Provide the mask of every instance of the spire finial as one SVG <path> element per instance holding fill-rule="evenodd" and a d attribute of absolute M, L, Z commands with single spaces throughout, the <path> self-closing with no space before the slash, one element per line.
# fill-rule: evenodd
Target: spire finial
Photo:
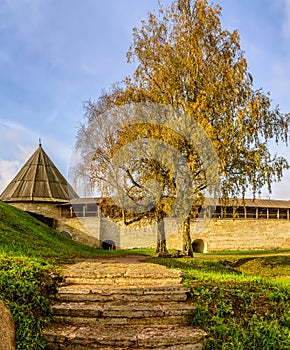
<path fill-rule="evenodd" d="M 43 146 L 42 145 L 40 137 L 39 140 L 39 147 Z"/>

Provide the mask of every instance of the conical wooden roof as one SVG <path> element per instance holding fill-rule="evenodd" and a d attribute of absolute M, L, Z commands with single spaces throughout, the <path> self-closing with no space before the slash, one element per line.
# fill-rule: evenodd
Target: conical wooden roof
<path fill-rule="evenodd" d="M 68 202 L 72 198 L 77 198 L 78 196 L 71 186 L 68 183 L 48 156 L 40 144 L 39 147 L 22 168 L 16 176 L 3 192 L 0 197 L 0 200 L 7 202 L 25 202 L 29 201 L 38 202 L 52 202 L 59 203 Z"/>

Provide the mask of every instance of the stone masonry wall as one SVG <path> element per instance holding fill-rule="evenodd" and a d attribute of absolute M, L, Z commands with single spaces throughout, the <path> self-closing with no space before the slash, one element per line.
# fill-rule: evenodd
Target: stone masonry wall
<path fill-rule="evenodd" d="M 61 219 L 57 221 L 57 225 L 56 229 L 61 232 L 66 231 L 71 234 L 73 239 L 84 244 L 90 245 L 99 248 L 101 247 L 102 243 L 100 240 L 100 219 L 96 218 L 71 218 L 69 219 Z"/>
<path fill-rule="evenodd" d="M 15 202 L 10 202 L 8 203 L 24 211 L 32 212 L 49 218 L 58 219 L 59 217 L 59 208 L 53 203 L 31 202 L 21 202 L 13 203 Z"/>
<path fill-rule="evenodd" d="M 221 220 L 213 219 L 206 224 L 199 233 L 193 232 L 194 228 L 194 222 L 191 226 L 192 231 L 191 233 L 192 241 L 199 239 L 204 241 L 207 252 L 227 250 L 263 249 L 290 248 L 290 220 L 268 220 L 242 219 L 238 220 L 228 219 Z M 119 226 L 115 224 L 108 219 L 90 218 L 75 218 L 71 219 L 66 219 L 65 224 L 76 229 L 80 232 L 83 231 L 85 235 L 101 241 L 113 240 L 118 248 L 155 247 L 157 228 L 155 225 L 144 227 L 145 228 Z M 178 231 L 177 221 L 172 219 L 165 219 L 165 229 L 168 249 L 169 248 L 182 250 L 182 239 L 181 235 Z"/>
<path fill-rule="evenodd" d="M 205 246 L 205 251 L 211 252 L 213 251 L 249 249 L 263 249 L 290 248 L 290 220 L 267 219 L 212 219 L 197 232 L 194 228 L 195 222 L 191 226 L 191 233 L 192 241 L 199 239 L 203 241 Z M 35 203 L 24 202 L 11 204 L 25 211 L 33 212 L 56 220 L 56 228 L 60 231 L 67 231 L 71 233 L 74 239 L 83 243 L 97 247 L 101 247 L 103 241 L 113 241 L 118 248 L 156 247 L 157 226 L 153 225 L 144 227 L 133 226 L 121 226 L 114 223 L 109 219 L 105 218 L 90 217 L 76 218 L 59 218 L 60 214 L 59 210 L 54 203 Z M 174 219 L 165 219 L 165 229 L 168 249 L 169 248 L 182 250 L 182 238 L 178 230 L 178 222 Z"/>
<path fill-rule="evenodd" d="M 98 219 L 100 222 L 100 240 L 103 242 L 108 241 L 112 241 L 114 242 L 116 247 L 119 248 L 124 248 L 122 244 L 121 243 L 121 226 L 118 225 L 112 222 L 111 220 L 102 218 L 103 219 Z"/>
<path fill-rule="evenodd" d="M 207 252 L 227 250 L 238 250 L 261 249 L 274 249 L 279 248 L 290 249 L 290 220 L 259 220 L 251 219 L 247 220 L 243 219 L 239 220 L 228 219 L 224 220 L 213 219 L 208 224 L 200 233 L 191 232 L 192 241 L 200 239 L 205 243 Z M 176 249 L 182 249 L 182 240 L 179 234 L 175 234 L 168 237 L 167 241 L 168 247 L 173 247 Z"/>
<path fill-rule="evenodd" d="M 152 224 L 154 225 L 150 225 L 143 227 L 133 227 L 127 226 L 128 227 L 121 226 L 121 247 L 131 248 L 140 247 L 147 247 L 154 248 L 156 247 L 157 229 L 157 224 Z M 165 227 L 165 231 L 168 238 L 178 232 L 178 221 L 173 219 L 165 219 L 164 221 Z M 175 241 L 175 246 L 177 243 Z"/>

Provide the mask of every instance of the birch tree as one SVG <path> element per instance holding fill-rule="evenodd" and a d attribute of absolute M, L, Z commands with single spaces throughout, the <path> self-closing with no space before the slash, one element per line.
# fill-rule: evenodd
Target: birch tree
<path fill-rule="evenodd" d="M 177 0 L 168 7 L 160 6 L 158 13 L 149 13 L 147 19 L 142 21 L 139 28 L 133 28 L 133 40 L 127 55 L 128 62 L 136 65 L 133 74 L 124 78 L 122 84 L 102 97 L 102 101 L 106 100 L 107 107 L 126 105 L 134 103 L 153 103 L 165 106 L 169 105 L 187 116 L 204 130 L 214 148 L 219 160 L 220 182 L 220 196 L 225 199 L 231 197 L 244 197 L 247 191 L 251 191 L 254 198 L 265 184 L 270 192 L 272 181 L 281 181 L 283 170 L 288 169 L 287 160 L 271 151 L 270 142 L 274 141 L 278 144 L 286 144 L 289 130 L 289 114 L 281 114 L 279 107 L 273 107 L 269 94 L 260 89 L 255 89 L 253 78 L 248 69 L 246 58 L 240 44 L 238 31 L 231 32 L 221 26 L 221 6 L 209 4 L 206 0 Z M 183 139 L 165 130 L 161 130 L 156 127 L 157 138 L 169 143 L 183 154 L 194 178 L 196 186 L 194 190 L 196 198 L 203 200 L 203 190 L 208 186 L 208 180 L 204 175 L 204 162 L 190 140 Z M 182 229 L 184 238 L 183 251 L 192 256 L 192 248 L 190 238 L 190 213 L 183 221 Z M 123 143 L 138 134 L 143 135 L 141 130 L 123 133 Z M 162 178 L 161 166 L 151 163 L 150 172 Z M 136 167 L 134 174 L 140 176 L 145 173 L 144 166 Z M 79 140 L 84 132 L 89 132 L 89 123 L 80 130 Z M 192 212 L 199 205 L 201 201 L 197 200 L 193 202 Z M 89 104 L 89 111 L 94 111 L 94 104 Z M 93 118 L 93 114 L 88 112 L 87 119 Z M 92 177 L 95 170 L 92 166 Z"/>

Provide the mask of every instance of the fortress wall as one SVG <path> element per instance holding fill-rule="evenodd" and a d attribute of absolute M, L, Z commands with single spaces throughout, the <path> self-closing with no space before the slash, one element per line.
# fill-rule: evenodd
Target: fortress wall
<path fill-rule="evenodd" d="M 62 219 L 58 220 L 56 229 L 61 232 L 66 231 L 72 235 L 73 239 L 84 244 L 90 245 L 98 248 L 101 247 L 102 243 L 99 238 L 100 236 L 100 218 L 78 218 L 74 217 L 76 218 Z"/>
<path fill-rule="evenodd" d="M 212 219 L 199 233 L 193 232 L 193 225 L 191 225 L 191 235 L 192 241 L 199 239 L 203 240 L 207 247 L 208 252 L 227 250 L 238 250 L 261 249 L 274 249 L 279 248 L 290 249 L 290 220 L 267 220 L 243 219 L 239 220 L 227 219 L 222 220 Z M 167 238 L 167 242 L 168 248 L 182 249 L 182 238 L 180 234 L 176 233 Z"/>
<path fill-rule="evenodd" d="M 102 242 L 107 241 L 112 241 L 114 242 L 116 247 L 119 248 L 125 248 L 125 247 L 121 245 L 121 227 L 110 220 L 105 218 L 101 218 L 103 219 L 97 219 L 100 220 L 100 231 L 99 235 L 100 239 Z"/>
<path fill-rule="evenodd" d="M 127 226 L 122 226 L 120 231 L 121 237 L 121 247 L 131 249 L 137 247 L 141 247 L 156 248 L 157 236 L 157 224 L 148 224 L 149 225 L 143 227 L 137 226 L 133 227 Z M 178 220 L 172 219 L 164 219 L 164 226 L 165 232 L 168 237 L 177 232 L 178 230 Z"/>
<path fill-rule="evenodd" d="M 157 225 L 147 225 L 149 226 L 141 227 L 135 227 L 135 228 L 128 226 L 124 227 L 124 225 L 121 230 L 121 247 L 125 247 L 129 249 L 136 248 L 148 247 L 149 248 L 154 247 L 155 249 L 156 245 L 157 229 Z"/>
<path fill-rule="evenodd" d="M 257 220 L 255 219 L 213 219 L 206 224 L 199 233 L 194 232 L 194 222 L 192 222 L 191 229 L 191 233 L 192 241 L 199 239 L 203 240 L 207 247 L 207 251 L 237 250 L 256 249 L 263 249 L 290 248 L 290 220 L 264 219 Z M 86 237 L 90 237 L 96 241 L 103 241 L 110 240 L 115 242 L 116 246 L 122 248 L 151 247 L 155 248 L 156 244 L 157 226 L 153 225 L 141 228 L 129 226 L 120 226 L 114 223 L 110 219 L 90 217 L 92 218 L 74 218 L 66 219 L 63 223 L 73 228 L 77 234 L 72 232 L 79 240 L 81 230 Z M 165 219 L 165 229 L 168 249 L 177 249 L 182 250 L 182 237 L 178 230 L 178 225 L 177 220 L 171 219 Z"/>
<path fill-rule="evenodd" d="M 290 248 L 290 220 L 268 220 L 264 219 L 256 220 L 251 219 L 247 220 L 237 220 L 229 219 L 227 220 L 212 220 L 202 233 L 203 236 L 208 245 L 208 251 L 228 250 L 243 249 L 243 250 L 250 249 L 265 249 Z"/>
<path fill-rule="evenodd" d="M 10 204 L 24 211 L 32 212 L 49 218 L 58 219 L 59 217 L 59 208 L 54 204 L 56 203 L 33 202 L 7 202 Z"/>
<path fill-rule="evenodd" d="M 156 234 L 157 230 L 156 225 L 147 226 L 141 228 L 136 225 L 135 227 L 129 226 L 122 226 L 117 224 L 106 218 L 88 217 L 80 218 L 64 218 L 58 221 L 58 230 L 62 230 L 70 232 L 75 240 L 80 240 L 80 234 L 81 230 L 86 236 L 91 236 L 97 239 L 101 242 L 108 241 L 113 241 L 118 248 L 127 248 L 129 249 L 139 247 L 156 247 Z"/>

